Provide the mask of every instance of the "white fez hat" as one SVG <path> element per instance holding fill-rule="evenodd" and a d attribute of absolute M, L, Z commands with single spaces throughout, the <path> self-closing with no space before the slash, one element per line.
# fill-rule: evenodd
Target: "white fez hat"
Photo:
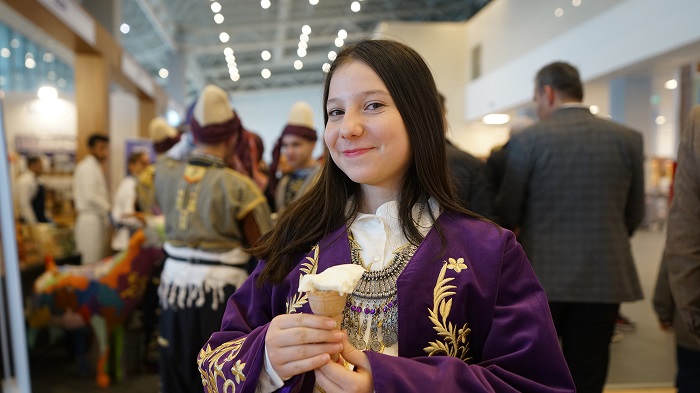
<path fill-rule="evenodd" d="M 312 129 L 312 131 L 315 127 L 313 116 L 313 111 L 310 105 L 306 102 L 302 101 L 297 101 L 291 108 L 289 113 L 287 125 L 291 125 L 300 126 Z"/>
<path fill-rule="evenodd" d="M 148 133 L 151 140 L 156 143 L 163 141 L 169 138 L 175 138 L 178 134 L 177 130 L 169 125 L 165 119 L 161 117 L 155 117 L 149 124 Z"/>
<path fill-rule="evenodd" d="M 200 127 L 204 127 L 210 125 L 223 123 L 228 121 L 236 116 L 229 103 L 227 93 L 219 87 L 212 85 L 207 85 L 202 91 L 198 98 L 194 108 L 193 115 L 194 119 L 199 123 Z"/>

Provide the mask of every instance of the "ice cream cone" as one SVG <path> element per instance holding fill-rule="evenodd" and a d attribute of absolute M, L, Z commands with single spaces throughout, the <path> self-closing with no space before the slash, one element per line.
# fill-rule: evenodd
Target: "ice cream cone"
<path fill-rule="evenodd" d="M 341 295 L 336 291 L 312 291 L 308 293 L 308 299 L 311 310 L 315 315 L 324 316 L 332 318 L 336 321 L 338 330 L 341 326 L 343 317 L 343 313 L 346 303 L 347 295 Z"/>
<path fill-rule="evenodd" d="M 343 312 L 346 304 L 347 294 L 343 295 L 336 291 L 312 291 L 308 293 L 308 299 L 311 310 L 316 315 L 329 317 L 335 320 L 337 329 L 341 328 L 343 317 Z M 335 362 L 338 358 L 338 354 L 332 354 L 330 359 Z"/>

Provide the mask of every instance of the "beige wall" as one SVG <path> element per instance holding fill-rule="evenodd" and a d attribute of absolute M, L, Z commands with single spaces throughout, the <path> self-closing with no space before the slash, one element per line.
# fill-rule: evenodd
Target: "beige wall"
<path fill-rule="evenodd" d="M 447 118 L 450 128 L 448 138 L 461 148 L 477 156 L 482 157 L 488 156 L 492 147 L 504 143 L 507 138 L 507 127 L 499 126 L 487 126 L 479 122 L 466 122 L 464 114 L 465 100 L 464 87 L 468 81 L 468 77 L 466 64 L 468 60 L 466 44 L 466 23 L 421 23 L 399 22 L 383 22 L 377 29 L 377 37 L 397 40 L 407 44 L 419 52 L 427 62 L 433 74 L 439 91 L 446 96 Z"/>

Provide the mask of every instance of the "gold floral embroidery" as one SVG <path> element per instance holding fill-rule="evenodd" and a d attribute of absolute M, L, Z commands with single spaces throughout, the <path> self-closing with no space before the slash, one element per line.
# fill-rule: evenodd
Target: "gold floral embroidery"
<path fill-rule="evenodd" d="M 241 361 L 237 360 L 233 367 L 232 365 L 231 371 L 234 375 L 235 377 L 236 383 L 240 383 L 241 381 L 245 381 L 246 378 L 242 371 L 246 364 L 247 363 L 241 363 Z"/>
<path fill-rule="evenodd" d="M 459 257 L 456 261 L 454 258 L 449 258 L 448 261 L 449 261 L 447 267 L 449 269 L 455 270 L 458 273 L 462 272 L 460 271 L 468 268 L 466 264 L 464 263 L 464 259 Z"/>
<path fill-rule="evenodd" d="M 472 359 L 468 356 L 469 348 L 467 337 L 471 330 L 466 324 L 460 329 L 447 320 L 451 311 L 452 299 L 447 299 L 457 293 L 451 290 L 458 288 L 454 285 L 448 285 L 455 277 L 451 277 L 445 278 L 447 268 L 451 269 L 458 273 L 467 268 L 463 258 L 455 259 L 449 257 L 449 262 L 445 261 L 438 277 L 436 285 L 434 288 L 434 301 L 433 308 L 429 310 L 429 318 L 434 325 L 433 327 L 437 332 L 439 337 L 445 338 L 441 341 L 437 340 L 433 342 L 429 342 L 429 346 L 423 349 L 430 356 L 446 355 L 456 357 L 467 363 Z"/>
<path fill-rule="evenodd" d="M 300 274 L 299 280 L 306 274 L 315 274 L 318 267 L 319 245 L 317 245 L 312 249 L 313 257 L 306 257 L 306 262 L 302 263 L 300 270 L 304 274 Z M 286 303 L 287 314 L 296 313 L 296 310 L 308 302 L 308 294 L 296 292 L 294 296 L 288 299 Z"/>
<path fill-rule="evenodd" d="M 222 369 L 226 363 L 233 361 L 239 353 L 246 337 L 225 343 L 218 347 L 212 350 L 208 343 L 206 348 L 201 350 L 197 360 L 203 385 L 208 393 L 219 393 L 217 382 L 220 377 L 223 381 L 223 389 L 222 393 L 230 392 L 235 393 L 237 385 L 246 380 L 244 369 L 247 364 L 237 360 L 231 368 L 234 379 L 227 379 Z"/>

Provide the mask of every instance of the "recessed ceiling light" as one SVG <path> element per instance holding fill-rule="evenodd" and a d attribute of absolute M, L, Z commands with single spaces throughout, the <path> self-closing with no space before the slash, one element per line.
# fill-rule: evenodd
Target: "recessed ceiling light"
<path fill-rule="evenodd" d="M 508 123 L 510 120 L 510 116 L 507 114 L 490 114 L 483 117 L 482 120 L 484 124 L 493 125 L 500 125 Z"/>

